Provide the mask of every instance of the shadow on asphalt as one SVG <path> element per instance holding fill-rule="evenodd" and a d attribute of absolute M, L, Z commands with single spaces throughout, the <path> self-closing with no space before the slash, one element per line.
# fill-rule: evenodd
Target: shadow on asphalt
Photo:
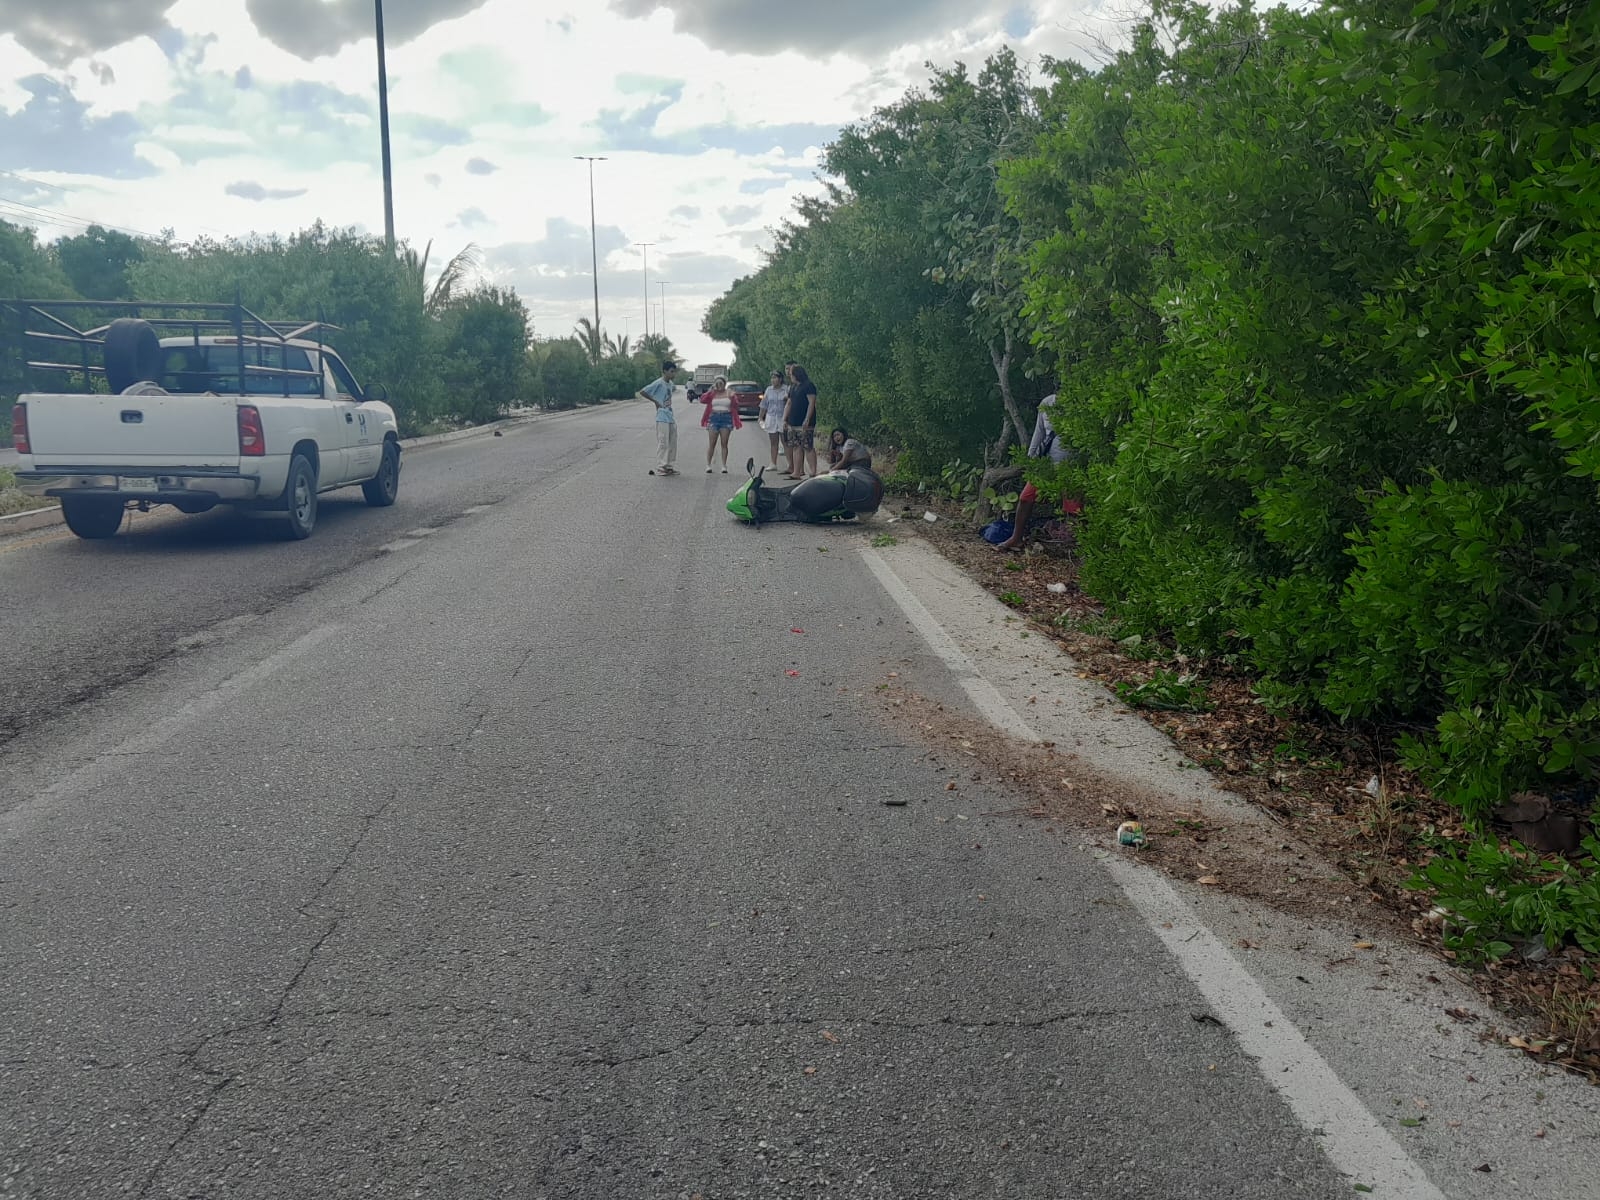
<path fill-rule="evenodd" d="M 244 548 L 257 549 L 264 545 L 297 545 L 286 533 L 284 517 L 273 513 L 251 514 L 222 507 L 200 515 L 185 515 L 167 507 L 148 514 L 134 513 L 132 526 L 126 526 L 113 538 L 102 541 L 87 541 L 71 537 L 61 543 L 82 553 L 130 555 L 227 551 Z M 360 498 L 324 497 L 320 501 L 316 527 L 310 542 L 331 536 L 361 534 L 360 524 L 366 523 L 369 532 L 382 532 L 391 528 L 387 521 L 374 530 L 373 522 L 383 518 Z"/>

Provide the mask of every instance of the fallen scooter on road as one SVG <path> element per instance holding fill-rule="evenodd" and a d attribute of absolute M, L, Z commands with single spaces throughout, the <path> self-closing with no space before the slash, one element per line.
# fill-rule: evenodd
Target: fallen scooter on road
<path fill-rule="evenodd" d="M 773 487 L 764 483 L 765 466 L 757 468 L 752 458 L 745 466 L 750 477 L 727 503 L 727 508 L 737 519 L 755 526 L 777 522 L 828 523 L 854 520 L 877 511 L 881 504 L 884 488 L 880 477 L 872 470 L 870 457 L 863 454 L 850 461 L 850 465 L 787 487 Z"/>

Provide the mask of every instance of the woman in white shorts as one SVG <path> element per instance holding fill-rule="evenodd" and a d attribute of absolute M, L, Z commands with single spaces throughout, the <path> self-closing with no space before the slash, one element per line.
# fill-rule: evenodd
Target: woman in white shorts
<path fill-rule="evenodd" d="M 784 425 L 784 411 L 787 403 L 788 391 L 781 372 L 773 371 L 769 386 L 765 391 L 759 408 L 760 426 L 769 436 L 771 459 L 771 466 L 777 468 Z"/>

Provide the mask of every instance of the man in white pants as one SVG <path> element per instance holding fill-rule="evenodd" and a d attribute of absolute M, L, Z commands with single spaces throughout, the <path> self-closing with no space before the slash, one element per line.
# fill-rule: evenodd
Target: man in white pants
<path fill-rule="evenodd" d="M 649 474 L 665 476 L 678 474 L 674 465 L 677 448 L 677 433 L 673 407 L 677 364 L 669 360 L 663 362 L 661 377 L 636 392 L 637 397 L 648 401 L 655 405 L 658 454 L 658 466 Z"/>

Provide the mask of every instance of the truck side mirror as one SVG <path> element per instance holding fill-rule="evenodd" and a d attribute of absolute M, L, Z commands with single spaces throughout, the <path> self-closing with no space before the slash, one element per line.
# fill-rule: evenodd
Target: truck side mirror
<path fill-rule="evenodd" d="M 380 383 L 366 385 L 363 394 L 363 399 L 372 401 L 389 402 L 389 394 L 385 385 Z"/>

